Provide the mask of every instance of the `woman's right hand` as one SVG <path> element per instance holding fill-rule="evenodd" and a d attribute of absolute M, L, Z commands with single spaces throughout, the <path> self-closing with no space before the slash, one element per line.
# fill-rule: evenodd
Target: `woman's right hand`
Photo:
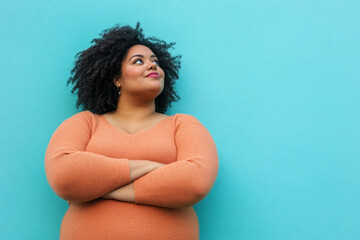
<path fill-rule="evenodd" d="M 167 164 L 159 163 L 154 161 L 146 160 L 129 160 L 130 174 L 130 180 L 131 182 L 137 179 L 150 172 L 166 165 Z"/>
<path fill-rule="evenodd" d="M 166 164 L 161 163 L 152 161 L 149 161 L 153 168 L 153 170 L 155 170 L 166 165 Z"/>

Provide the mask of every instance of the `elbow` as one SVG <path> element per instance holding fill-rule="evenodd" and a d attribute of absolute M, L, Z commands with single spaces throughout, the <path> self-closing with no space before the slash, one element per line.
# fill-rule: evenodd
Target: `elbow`
<path fill-rule="evenodd" d="M 48 177 L 48 181 L 50 186 L 56 194 L 57 195 L 61 198 L 68 201 L 74 201 L 74 197 L 72 193 L 71 184 L 71 182 L 66 180 L 66 178 L 62 177 L 61 174 L 55 174 L 50 177 Z"/>
<path fill-rule="evenodd" d="M 207 185 L 203 184 L 194 184 L 191 186 L 189 186 L 191 190 L 190 192 L 188 187 L 187 194 L 188 192 L 187 196 L 178 203 L 168 207 L 182 208 L 187 207 L 191 207 L 199 202 L 207 196 L 211 189 L 212 188 Z"/>
<path fill-rule="evenodd" d="M 65 175 L 58 172 L 47 177 L 50 186 L 56 194 L 57 195 L 61 198 L 68 201 L 77 202 L 85 202 L 90 200 L 81 195 L 81 187 L 70 177 Z"/>
<path fill-rule="evenodd" d="M 67 161 L 62 161 L 62 164 L 59 165 L 60 161 L 55 161 L 54 157 L 46 156 L 45 159 L 45 169 L 46 177 L 50 186 L 57 196 L 65 200 L 75 202 L 85 202 L 91 200 L 84 192 L 84 184 L 79 180 L 77 176 L 79 175 L 76 169 L 73 168 L 67 164 Z"/>
<path fill-rule="evenodd" d="M 200 181 L 195 183 L 191 186 L 192 192 L 191 190 L 190 198 L 187 203 L 189 203 L 186 205 L 190 206 L 194 205 L 199 202 L 206 197 L 211 190 L 211 189 L 213 185 L 212 183 L 203 181 Z"/>
<path fill-rule="evenodd" d="M 195 173 L 193 173 L 191 178 L 189 178 L 189 183 L 191 184 L 190 189 L 192 189 L 192 193 L 194 201 L 194 204 L 200 201 L 206 197 L 210 192 L 215 182 L 217 177 L 218 167 L 218 160 L 214 158 L 214 164 L 205 171 L 198 171 Z"/>
<path fill-rule="evenodd" d="M 199 201 L 206 197 L 210 191 L 212 187 L 213 184 L 212 184 L 205 182 L 202 182 L 195 184 L 194 191 L 195 200 L 196 198 L 198 202 Z"/>
<path fill-rule="evenodd" d="M 191 174 L 183 184 L 183 188 L 182 189 L 187 193 L 185 199 L 185 205 L 182 207 L 187 207 L 192 206 L 196 204 L 205 198 L 210 192 L 215 182 L 217 174 L 217 168 L 215 168 L 214 172 L 211 174 L 203 172 L 199 172 Z"/>

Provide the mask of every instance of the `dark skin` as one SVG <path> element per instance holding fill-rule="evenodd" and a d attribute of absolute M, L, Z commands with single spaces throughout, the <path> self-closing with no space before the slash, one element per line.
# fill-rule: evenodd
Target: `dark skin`
<path fill-rule="evenodd" d="M 132 134 L 148 129 L 154 126 L 159 122 L 168 116 L 167 115 L 155 112 L 155 99 L 162 91 L 164 87 L 164 72 L 158 64 L 158 60 L 152 51 L 148 47 L 141 45 L 135 45 L 130 48 L 128 53 L 122 64 L 122 74 L 120 78 L 114 79 L 114 83 L 116 86 L 121 88 L 121 94 L 118 100 L 117 110 L 102 115 L 114 126 L 125 133 Z M 147 77 L 145 76 L 151 72 L 158 72 L 159 77 Z"/>
<path fill-rule="evenodd" d="M 156 57 L 152 51 L 148 47 L 141 45 L 135 45 L 130 48 L 126 57 L 122 62 L 121 77 L 114 79 L 114 84 L 121 89 L 121 94 L 118 100 L 117 110 L 103 114 L 107 121 L 119 130 L 128 134 L 134 134 L 151 128 L 165 118 L 170 116 L 155 112 L 155 99 L 162 91 L 164 87 L 164 80 L 165 76 L 164 72 L 159 65 Z M 165 165 L 165 164 L 155 162 L 147 160 L 129 160 L 130 172 L 130 178 L 131 182 L 127 185 L 114 190 L 103 196 L 102 198 L 128 202 L 135 202 L 135 197 L 133 181 L 150 172 Z M 159 76 L 146 76 L 152 72 L 157 72 Z"/>

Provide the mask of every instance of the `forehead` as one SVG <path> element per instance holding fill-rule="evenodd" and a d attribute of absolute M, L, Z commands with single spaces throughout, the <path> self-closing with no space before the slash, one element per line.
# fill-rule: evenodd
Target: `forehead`
<path fill-rule="evenodd" d="M 151 49 L 143 45 L 135 45 L 131 47 L 128 52 L 127 58 L 131 58 L 134 55 L 141 54 L 139 55 L 149 56 L 154 55 L 154 54 Z"/>

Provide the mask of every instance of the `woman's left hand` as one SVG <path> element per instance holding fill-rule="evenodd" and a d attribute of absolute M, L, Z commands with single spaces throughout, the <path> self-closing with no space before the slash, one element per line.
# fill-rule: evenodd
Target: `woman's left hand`
<path fill-rule="evenodd" d="M 135 198 L 134 187 L 133 182 L 130 183 L 124 186 L 114 190 L 102 196 L 102 198 L 112 200 L 122 201 L 127 202 L 135 202 Z"/>

